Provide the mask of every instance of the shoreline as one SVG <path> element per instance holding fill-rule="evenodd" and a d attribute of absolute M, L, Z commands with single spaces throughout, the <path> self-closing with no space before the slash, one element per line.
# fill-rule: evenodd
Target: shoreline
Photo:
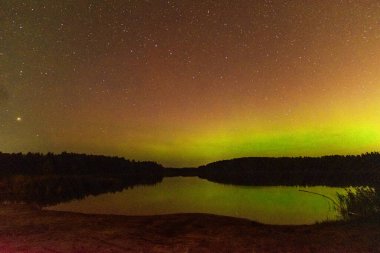
<path fill-rule="evenodd" d="M 21 204 L 0 204 L 0 252 L 26 252 L 30 253 L 45 252 L 143 252 L 378 252 L 380 248 L 378 224 L 333 222 L 310 225 L 267 225 L 244 219 L 206 214 L 174 214 L 151 216 L 133 216 L 88 214 L 42 210 Z"/>

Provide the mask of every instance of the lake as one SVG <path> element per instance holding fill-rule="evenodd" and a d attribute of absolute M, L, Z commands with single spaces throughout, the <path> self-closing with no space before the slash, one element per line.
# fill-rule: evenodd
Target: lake
<path fill-rule="evenodd" d="M 48 210 L 63 211 L 97 214 L 138 215 L 153 215 L 183 213 L 205 213 L 236 217 L 245 218 L 267 224 L 291 225 L 308 224 L 329 220 L 336 220 L 340 218 L 332 200 L 316 194 L 322 194 L 337 201 L 336 193 L 345 193 L 344 188 L 320 186 L 303 187 L 289 186 L 248 186 L 226 185 L 212 182 L 196 177 L 168 177 L 156 185 L 144 186 L 137 186 L 114 193 L 107 193 L 96 196 L 89 196 L 81 200 L 75 200 L 43 208 Z"/>

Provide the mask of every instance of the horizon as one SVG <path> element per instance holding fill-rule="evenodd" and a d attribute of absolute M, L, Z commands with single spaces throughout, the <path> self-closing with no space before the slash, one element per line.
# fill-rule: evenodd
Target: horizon
<path fill-rule="evenodd" d="M 67 151 L 57 152 L 44 152 L 46 153 L 40 152 L 15 152 L 9 153 L 0 151 L 0 154 L 12 155 L 23 154 L 21 155 L 36 154 L 45 156 L 49 154 L 57 155 L 61 155 L 65 153 L 68 154 L 78 155 L 93 156 L 102 156 L 112 158 L 119 158 L 124 159 L 128 161 L 141 162 L 150 162 L 155 163 L 164 167 L 164 168 L 171 169 L 195 168 L 198 168 L 212 163 L 225 161 L 242 159 L 251 158 L 271 158 L 275 159 L 280 158 L 319 158 L 339 156 L 342 157 L 356 156 L 373 155 L 373 154 L 380 155 L 380 151 L 373 151 L 354 154 L 329 154 L 317 156 L 254 156 L 234 157 L 230 158 L 211 161 L 201 164 L 189 166 L 169 166 L 154 160 L 137 160 L 129 157 L 121 156 L 109 155 L 90 153 L 79 153 Z"/>
<path fill-rule="evenodd" d="M 151 160 L 170 167 L 186 167 L 239 157 L 266 156 L 320 156 L 330 154 L 359 154 L 371 150 L 380 150 L 380 8 L 378 1 L 355 2 L 257 1 L 185 1 L 141 1 L 85 2 L 69 1 L 52 3 L 43 1 L 18 3 L 12 1 L 2 4 L 0 48 L 0 150 L 7 152 L 60 152 L 67 150 L 77 153 L 90 153 L 126 157 L 137 160 Z"/>

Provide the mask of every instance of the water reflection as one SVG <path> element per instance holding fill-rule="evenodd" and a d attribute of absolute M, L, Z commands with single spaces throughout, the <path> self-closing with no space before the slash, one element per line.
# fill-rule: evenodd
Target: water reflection
<path fill-rule="evenodd" d="M 119 192 L 127 188 L 132 188 L 137 185 L 152 185 L 162 181 L 162 177 L 155 175 L 133 175 L 123 176 L 121 175 L 117 177 L 79 176 L 16 176 L 8 178 L 4 178 L 0 180 L 0 200 L 3 202 L 20 202 L 37 204 L 41 206 L 51 205 L 76 199 L 82 199 L 90 195 L 95 196 L 104 193 L 115 192 Z"/>
<path fill-rule="evenodd" d="M 90 196 L 80 200 L 76 200 L 48 207 L 49 210 L 68 211 L 87 213 L 135 215 L 151 215 L 177 213 L 207 213 L 246 218 L 268 224 L 311 224 L 321 221 L 338 219 L 339 217 L 332 201 L 325 197 L 300 191 L 300 189 L 324 195 L 336 200 L 336 194 L 345 192 L 343 188 L 319 186 L 307 187 L 295 187 L 277 186 L 265 187 L 224 185 L 193 177 L 175 177 L 173 178 L 165 178 L 162 183 L 151 186 L 137 186 L 132 189 L 126 189 L 120 192 L 102 194 L 98 196 Z"/>

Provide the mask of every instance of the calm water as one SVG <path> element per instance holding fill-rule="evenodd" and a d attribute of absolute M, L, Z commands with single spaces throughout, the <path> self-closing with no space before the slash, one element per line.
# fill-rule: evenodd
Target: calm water
<path fill-rule="evenodd" d="M 108 193 L 96 196 L 89 196 L 82 200 L 76 200 L 45 208 L 50 210 L 79 212 L 83 213 L 102 214 L 143 215 L 171 214 L 176 213 L 206 213 L 237 217 L 246 218 L 268 224 L 312 224 L 320 221 L 340 219 L 331 200 L 321 196 L 300 191 L 305 190 L 326 195 L 336 200 L 336 192 L 343 193 L 343 188 L 326 187 L 322 186 L 310 187 L 264 186 L 266 187 L 224 185 L 193 177 L 177 177 L 173 178 L 165 178 L 162 183 L 150 186 L 139 186 L 116 193 Z"/>

